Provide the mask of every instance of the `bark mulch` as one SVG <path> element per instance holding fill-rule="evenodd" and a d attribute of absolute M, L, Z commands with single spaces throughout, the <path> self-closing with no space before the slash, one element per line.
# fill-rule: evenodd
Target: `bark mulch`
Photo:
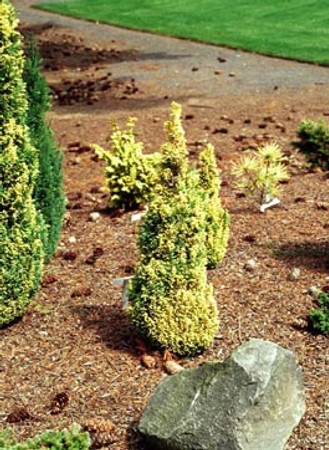
<path fill-rule="evenodd" d="M 204 98 L 194 91 L 177 98 L 166 85 L 152 85 L 142 79 L 116 79 L 109 68 L 113 62 L 139 61 L 137 50 L 126 49 L 123 42 L 86 42 L 83 33 L 50 25 L 35 29 L 45 63 L 45 73 L 54 96 L 54 106 L 49 118 L 65 157 L 65 186 L 68 202 L 59 248 L 54 258 L 45 268 L 42 288 L 22 319 L 1 331 L 0 393 L 1 407 L 0 417 L 1 427 L 11 426 L 17 438 L 27 438 L 48 429 L 69 427 L 74 422 L 83 425 L 91 421 L 110 420 L 115 427 L 101 449 L 142 449 L 143 445 L 135 432 L 136 425 L 151 393 L 165 375 L 163 364 L 170 356 L 153 350 L 140 340 L 126 318 L 121 303 L 122 288 L 112 284 L 115 278 L 133 274 L 138 256 L 136 244 L 139 223 L 131 221 L 131 213 L 107 208 L 108 195 L 103 188 L 103 163 L 96 158 L 90 146 L 93 142 L 106 146 L 110 115 L 123 125 L 130 114 L 138 118 L 136 129 L 148 152 L 158 149 L 163 141 L 162 122 L 168 118 L 170 100 L 177 100 L 183 104 L 184 122 L 191 158 L 195 158 L 207 140 L 215 145 L 222 182 L 221 197 L 231 216 L 231 234 L 227 254 L 220 268 L 208 272 L 214 286 L 220 317 L 220 327 L 213 346 L 201 356 L 178 361 L 185 369 L 210 360 L 223 360 L 238 346 L 251 338 L 267 339 L 294 351 L 303 371 L 306 390 L 307 412 L 288 443 L 287 450 L 329 450 L 328 399 L 329 363 L 328 338 L 311 332 L 308 325 L 309 310 L 316 305 L 310 287 L 326 288 L 329 283 L 329 268 L 328 174 L 319 170 L 311 170 L 292 145 L 300 119 L 328 117 L 328 84 L 310 84 L 304 88 L 269 89 L 259 92 L 220 93 Z M 285 186 L 280 205 L 261 214 L 256 201 L 237 192 L 229 169 L 231 162 L 240 156 L 243 149 L 273 139 L 283 146 L 292 177 Z M 300 276 L 292 281 L 291 274 L 294 268 L 300 269 Z M 101 217 L 95 221 L 89 215 L 97 211 Z M 250 271 L 247 261 L 255 260 L 255 267 Z M 22 23 L 22 31 L 26 32 L 30 25 Z"/>

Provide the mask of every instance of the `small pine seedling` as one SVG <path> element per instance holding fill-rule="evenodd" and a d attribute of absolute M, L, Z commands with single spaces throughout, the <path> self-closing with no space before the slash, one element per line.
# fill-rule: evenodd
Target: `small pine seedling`
<path fill-rule="evenodd" d="M 285 159 L 282 150 L 278 144 L 271 142 L 259 147 L 254 155 L 248 155 L 243 157 L 240 162 L 233 164 L 232 173 L 237 177 L 236 187 L 246 191 L 251 195 L 259 195 L 260 204 L 269 203 L 274 197 L 282 192 L 280 183 L 289 179 L 290 176 L 286 167 L 283 162 Z"/>

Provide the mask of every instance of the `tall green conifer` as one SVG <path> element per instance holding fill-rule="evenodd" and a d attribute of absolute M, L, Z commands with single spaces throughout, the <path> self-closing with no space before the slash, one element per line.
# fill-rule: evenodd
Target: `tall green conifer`
<path fill-rule="evenodd" d="M 16 31 L 17 21 L 15 11 L 7 0 L 0 0 L 0 155 L 0 326 L 7 324 L 23 314 L 32 297 L 36 293 L 41 279 L 43 259 L 43 251 L 41 239 L 41 219 L 36 210 L 32 197 L 38 166 L 37 152 L 29 140 L 28 129 L 25 123 L 27 106 L 25 88 L 22 77 L 24 64 L 20 34 Z"/>
<path fill-rule="evenodd" d="M 50 95 L 48 85 L 41 73 L 41 61 L 39 52 L 35 40 L 31 38 L 28 40 L 27 52 L 28 57 L 25 63 L 24 78 L 26 84 L 28 104 L 27 120 L 32 144 L 38 151 L 39 171 L 36 181 L 33 197 L 37 208 L 42 214 L 46 227 L 46 232 L 42 234 L 42 238 L 45 254 L 46 262 L 50 259 L 56 250 L 58 243 L 65 210 L 65 199 L 63 187 L 63 168 L 62 170 L 63 157 L 62 152 L 56 147 L 52 131 L 46 121 L 46 114 L 50 108 Z"/>

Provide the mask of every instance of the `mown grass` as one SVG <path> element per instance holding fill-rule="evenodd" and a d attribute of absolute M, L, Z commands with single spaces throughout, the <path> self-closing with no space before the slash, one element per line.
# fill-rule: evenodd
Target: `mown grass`
<path fill-rule="evenodd" d="M 329 4 L 327 0 L 192 0 L 63 0 L 56 3 L 46 3 L 35 5 L 40 8 L 67 15 L 129 28 L 142 30 L 252 51 L 264 54 L 320 64 L 329 65 Z"/>

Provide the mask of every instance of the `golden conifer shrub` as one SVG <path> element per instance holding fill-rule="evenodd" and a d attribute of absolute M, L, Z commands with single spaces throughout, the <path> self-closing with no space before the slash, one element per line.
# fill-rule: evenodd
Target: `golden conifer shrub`
<path fill-rule="evenodd" d="M 199 158 L 200 164 L 200 183 L 205 192 L 205 222 L 207 261 L 207 268 L 212 269 L 217 267 L 223 259 L 228 245 L 230 220 L 229 213 L 223 208 L 219 197 L 220 183 L 214 150 L 214 147 L 209 143 L 201 153 Z"/>
<path fill-rule="evenodd" d="M 159 173 L 162 184 L 158 185 L 154 196 L 148 206 L 148 210 L 142 221 L 139 238 L 140 257 L 135 275 L 129 287 L 129 297 L 131 303 L 128 309 L 128 314 L 132 322 L 143 336 L 152 342 L 156 347 L 170 350 L 179 355 L 194 355 L 211 346 L 219 324 L 217 307 L 213 294 L 213 287 L 207 280 L 206 266 L 207 262 L 206 241 L 206 210 L 204 206 L 206 195 L 205 190 L 201 188 L 199 172 L 188 167 L 185 138 L 180 124 L 181 116 L 181 106 L 172 103 L 171 119 L 165 124 L 167 139 L 163 147 Z"/>
<path fill-rule="evenodd" d="M 136 142 L 134 132 L 135 118 L 130 118 L 127 123 L 127 130 L 121 130 L 116 123 L 112 121 L 112 125 L 113 131 L 110 137 L 111 151 L 103 150 L 99 145 L 93 145 L 96 153 L 100 158 L 106 160 L 106 166 L 104 171 L 106 179 L 106 185 L 110 193 L 109 206 L 130 210 L 138 207 L 139 205 L 148 201 L 156 183 L 158 174 L 157 167 L 159 154 L 143 155 L 143 144 L 140 142 Z"/>
<path fill-rule="evenodd" d="M 0 5 L 0 154 L 0 326 L 7 324 L 23 314 L 32 297 L 36 292 L 40 284 L 44 255 L 41 241 L 42 223 L 41 217 L 36 210 L 32 197 L 38 166 L 37 152 L 31 144 L 25 122 L 27 104 L 24 84 L 22 78 L 24 61 L 21 46 L 20 34 L 16 31 L 17 21 L 14 9 L 7 0 L 1 0 Z"/>

